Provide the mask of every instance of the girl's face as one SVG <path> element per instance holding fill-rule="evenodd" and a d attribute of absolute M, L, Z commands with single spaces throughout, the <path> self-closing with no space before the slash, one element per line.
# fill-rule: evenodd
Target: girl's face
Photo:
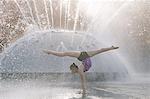
<path fill-rule="evenodd" d="M 75 68 L 75 67 L 71 69 L 71 71 L 73 74 L 78 72 L 78 68 Z"/>

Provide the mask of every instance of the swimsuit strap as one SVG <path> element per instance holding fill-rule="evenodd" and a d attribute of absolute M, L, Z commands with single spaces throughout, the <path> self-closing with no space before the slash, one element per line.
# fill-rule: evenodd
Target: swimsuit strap
<path fill-rule="evenodd" d="M 83 51 L 84 52 L 81 52 L 80 56 L 78 58 L 79 61 L 81 61 L 89 57 L 89 54 L 88 56 L 87 52 Z"/>

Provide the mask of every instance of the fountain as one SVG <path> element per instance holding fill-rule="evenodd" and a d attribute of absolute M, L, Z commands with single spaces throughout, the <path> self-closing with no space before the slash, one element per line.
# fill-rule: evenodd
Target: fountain
<path fill-rule="evenodd" d="M 30 33 L 19 40 L 7 49 L 0 55 L 2 56 L 1 61 L 1 68 L 3 68 L 1 72 L 13 73 L 16 72 L 27 73 L 42 72 L 40 73 L 48 72 L 52 73 L 63 72 L 69 72 L 69 65 L 75 61 L 78 62 L 74 59 L 68 57 L 64 58 L 60 58 L 55 56 L 47 55 L 41 51 L 43 50 L 41 49 L 49 49 L 59 51 L 68 51 L 73 50 L 71 51 L 78 50 L 90 50 L 99 48 L 99 46 L 103 46 L 103 44 L 99 43 L 95 38 L 90 35 L 86 35 L 81 33 L 78 33 L 74 34 L 74 32 L 67 32 L 69 33 L 61 32 L 53 32 L 49 30 L 47 31 L 37 31 Z M 93 62 L 93 68 L 91 68 L 90 72 L 107 73 L 105 74 L 110 73 L 112 78 L 115 77 L 123 75 L 126 76 L 128 73 L 128 71 L 124 64 L 120 61 L 117 61 L 120 59 L 112 53 L 108 53 L 108 56 L 107 54 L 103 54 L 92 58 Z M 72 43 L 67 41 L 72 41 L 72 35 L 74 35 L 74 39 Z M 106 78 L 101 78 L 104 79 Z"/>

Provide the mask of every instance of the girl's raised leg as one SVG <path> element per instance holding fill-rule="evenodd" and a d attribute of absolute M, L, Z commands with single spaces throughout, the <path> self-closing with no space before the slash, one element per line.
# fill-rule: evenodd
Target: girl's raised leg
<path fill-rule="evenodd" d="M 118 49 L 120 47 L 115 47 L 113 46 L 109 48 L 102 48 L 97 50 L 91 51 L 87 51 L 88 55 L 91 57 L 92 57 L 100 53 L 105 52 L 111 50 Z"/>
<path fill-rule="evenodd" d="M 80 54 L 80 51 L 75 51 L 61 52 L 49 50 L 43 50 L 45 53 L 50 54 L 61 57 L 65 57 L 66 56 L 78 58 Z"/>

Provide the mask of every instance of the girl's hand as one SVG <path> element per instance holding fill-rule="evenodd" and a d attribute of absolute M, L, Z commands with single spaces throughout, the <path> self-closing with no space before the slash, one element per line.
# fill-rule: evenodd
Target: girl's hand
<path fill-rule="evenodd" d="M 86 92 L 87 91 L 83 90 L 82 94 L 86 94 Z"/>
<path fill-rule="evenodd" d="M 85 90 L 81 91 L 78 91 L 77 94 L 87 94 Z"/>
<path fill-rule="evenodd" d="M 82 94 L 82 91 L 78 91 L 77 94 Z"/>

